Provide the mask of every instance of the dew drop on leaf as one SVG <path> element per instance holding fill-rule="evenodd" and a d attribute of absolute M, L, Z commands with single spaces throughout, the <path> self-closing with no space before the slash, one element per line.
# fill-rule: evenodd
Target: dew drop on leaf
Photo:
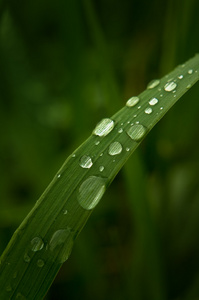
<path fill-rule="evenodd" d="M 52 253 L 53 257 L 53 261 L 58 260 L 59 263 L 61 263 L 65 262 L 68 258 L 71 252 L 73 245 L 73 237 L 71 233 L 71 231 L 69 227 L 66 228 L 68 229 L 60 229 L 56 231 L 55 231 L 50 240 L 49 245 L 49 249 Z"/>
<path fill-rule="evenodd" d="M 101 172 L 104 170 L 104 166 L 100 166 L 99 169 L 100 173 Z"/>
<path fill-rule="evenodd" d="M 188 72 L 189 75 L 193 74 L 193 69 L 189 69 Z"/>
<path fill-rule="evenodd" d="M 107 135 L 113 130 L 114 126 L 114 121 L 108 118 L 104 118 L 106 119 L 102 119 L 97 125 L 93 132 L 94 135 L 101 136 L 105 136 Z"/>
<path fill-rule="evenodd" d="M 177 86 L 177 84 L 173 81 L 166 83 L 164 87 L 164 90 L 168 92 L 173 91 Z"/>
<path fill-rule="evenodd" d="M 156 87 L 160 84 L 160 80 L 159 79 L 155 79 L 151 81 L 150 81 L 147 86 L 147 89 L 152 89 Z"/>
<path fill-rule="evenodd" d="M 43 267 L 45 263 L 44 262 L 42 259 L 38 259 L 37 264 L 37 266 L 41 268 L 42 267 Z"/>
<path fill-rule="evenodd" d="M 89 156 L 85 155 L 84 155 L 80 158 L 79 163 L 79 165 L 83 168 L 91 168 L 92 164 L 93 166 L 92 160 Z"/>
<path fill-rule="evenodd" d="M 31 259 L 30 260 L 30 256 L 26 253 L 24 255 L 24 261 L 27 263 L 29 263 Z"/>
<path fill-rule="evenodd" d="M 151 114 L 152 113 L 152 109 L 153 108 L 149 107 L 145 109 L 145 113 L 147 114 Z"/>
<path fill-rule="evenodd" d="M 94 208 L 98 203 L 103 195 L 105 191 L 105 181 L 103 178 L 95 176 L 90 176 L 81 184 L 79 189 L 77 198 L 79 203 L 81 207 L 87 210 L 90 210 Z"/>
<path fill-rule="evenodd" d="M 150 98 L 149 105 L 153 106 L 157 104 L 158 103 L 158 99 L 156 98 L 152 98 L 151 100 Z"/>
<path fill-rule="evenodd" d="M 43 246 L 44 248 L 44 243 L 42 239 L 40 237 L 36 237 L 32 239 L 31 242 L 31 248 L 32 246 L 31 250 L 35 252 L 42 250 Z"/>
<path fill-rule="evenodd" d="M 146 128 L 142 125 L 140 124 L 136 124 L 138 125 L 134 125 L 127 130 L 127 133 L 129 137 L 133 140 L 137 142 L 141 140 L 144 136 L 146 132 Z"/>
<path fill-rule="evenodd" d="M 122 145 L 118 142 L 114 142 L 110 144 L 109 149 L 108 151 L 109 155 L 117 155 L 121 153 L 122 151 Z"/>
<path fill-rule="evenodd" d="M 135 96 L 131 97 L 126 103 L 126 106 L 131 107 L 135 106 L 139 101 L 140 100 L 139 97 Z"/>
<path fill-rule="evenodd" d="M 183 75 L 179 75 L 178 78 L 179 79 L 183 79 Z"/>

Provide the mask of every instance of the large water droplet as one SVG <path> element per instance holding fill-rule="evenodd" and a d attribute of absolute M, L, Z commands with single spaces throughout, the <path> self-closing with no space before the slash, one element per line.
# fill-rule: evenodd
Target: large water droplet
<path fill-rule="evenodd" d="M 151 114 L 152 113 L 152 109 L 153 108 L 149 107 L 145 109 L 145 113 L 147 114 Z"/>
<path fill-rule="evenodd" d="M 138 125 L 134 125 L 127 130 L 127 133 L 131 139 L 137 142 L 137 141 L 141 140 L 144 136 L 146 132 L 146 128 L 143 125 L 139 124 Z"/>
<path fill-rule="evenodd" d="M 158 99 L 156 98 L 152 98 L 151 100 L 150 98 L 149 104 L 152 106 L 156 105 L 158 103 Z"/>
<path fill-rule="evenodd" d="M 77 196 L 78 201 L 82 208 L 89 210 L 93 209 L 98 203 L 103 195 L 105 191 L 105 182 L 103 178 L 95 176 L 91 176 L 87 178 L 81 185 L 78 192 L 78 198 Z"/>
<path fill-rule="evenodd" d="M 106 119 L 102 119 L 97 125 L 93 132 L 94 135 L 101 136 L 105 136 L 107 135 L 113 130 L 114 126 L 114 121 L 108 118 L 104 118 Z"/>
<path fill-rule="evenodd" d="M 108 152 L 110 155 L 117 155 L 121 153 L 122 151 L 122 145 L 118 142 L 112 142 L 114 143 L 110 144 Z"/>
<path fill-rule="evenodd" d="M 49 243 L 49 249 L 53 254 L 53 259 L 54 261 L 57 260 L 61 263 L 65 262 L 68 258 L 71 252 L 73 245 L 73 236 L 72 236 L 70 228 L 66 228 L 68 229 L 62 229 L 58 230 L 53 234 Z"/>
<path fill-rule="evenodd" d="M 79 163 L 79 165 L 83 168 L 89 168 L 93 165 L 92 160 L 89 156 L 85 155 L 84 155 L 80 158 Z"/>
<path fill-rule="evenodd" d="M 150 81 L 148 85 L 147 84 L 147 89 L 152 89 L 159 85 L 160 84 L 160 80 L 159 79 L 155 79 L 151 81 Z"/>
<path fill-rule="evenodd" d="M 177 86 L 177 84 L 173 81 L 166 83 L 164 87 L 164 90 L 168 92 L 173 91 Z"/>
<path fill-rule="evenodd" d="M 126 106 L 131 107 L 135 106 L 139 101 L 139 97 L 135 96 L 133 97 L 132 97 L 126 102 Z"/>
<path fill-rule="evenodd" d="M 31 240 L 32 251 L 36 252 L 37 251 L 41 250 L 44 246 L 44 244 L 43 240 L 39 237 L 36 237 Z"/>

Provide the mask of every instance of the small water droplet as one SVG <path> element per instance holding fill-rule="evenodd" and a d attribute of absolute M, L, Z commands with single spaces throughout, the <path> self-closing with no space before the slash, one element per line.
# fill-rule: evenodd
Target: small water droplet
<path fill-rule="evenodd" d="M 64 215 L 68 214 L 68 210 L 64 210 L 63 213 Z"/>
<path fill-rule="evenodd" d="M 179 75 L 178 78 L 179 79 L 183 79 L 183 75 Z"/>
<path fill-rule="evenodd" d="M 193 74 L 193 69 L 189 69 L 188 72 L 189 75 Z"/>
<path fill-rule="evenodd" d="M 129 152 L 130 150 L 130 148 L 128 147 L 126 147 L 126 151 Z"/>
<path fill-rule="evenodd" d="M 95 144 L 96 146 L 100 144 L 100 141 L 96 141 Z"/>
<path fill-rule="evenodd" d="M 135 96 L 133 97 L 132 97 L 126 102 L 126 106 L 131 107 L 135 106 L 139 101 L 140 100 L 139 97 Z"/>
<path fill-rule="evenodd" d="M 92 164 L 93 166 L 92 160 L 89 156 L 85 155 L 84 155 L 80 158 L 79 163 L 79 165 L 83 168 L 91 168 Z"/>
<path fill-rule="evenodd" d="M 149 105 L 153 106 L 157 104 L 158 103 L 158 99 L 156 98 L 152 98 L 151 100 L 150 98 Z"/>
<path fill-rule="evenodd" d="M 151 114 L 152 112 L 152 108 L 149 107 L 145 109 L 145 113 L 147 114 Z"/>
<path fill-rule="evenodd" d="M 72 154 L 73 159 L 75 156 L 76 158 L 76 154 Z"/>
<path fill-rule="evenodd" d="M 72 236 L 70 228 L 69 227 L 66 229 L 62 229 L 55 231 L 50 240 L 49 245 L 49 249 L 53 254 L 53 259 L 54 261 L 57 260 L 61 263 L 65 262 L 68 258 L 71 252 L 73 245 L 73 236 Z"/>
<path fill-rule="evenodd" d="M 44 243 L 42 239 L 40 237 L 36 237 L 32 239 L 31 242 L 32 249 L 31 250 L 35 252 L 38 251 L 42 250 L 43 246 L 44 248 Z"/>
<path fill-rule="evenodd" d="M 101 136 L 105 136 L 107 135 L 113 130 L 114 126 L 114 121 L 108 118 L 104 118 L 106 119 L 102 119 L 97 125 L 93 132 L 94 135 Z"/>
<path fill-rule="evenodd" d="M 160 107 L 160 110 L 163 110 L 163 107 Z"/>
<path fill-rule="evenodd" d="M 101 158 L 103 155 L 103 153 L 101 153 L 100 156 Z"/>
<path fill-rule="evenodd" d="M 141 122 L 137 121 L 136 120 L 135 124 L 139 124 Z"/>
<path fill-rule="evenodd" d="M 87 178 L 81 185 L 78 192 L 78 201 L 81 207 L 87 210 L 90 210 L 94 208 L 98 203 L 103 195 L 105 191 L 105 181 L 103 178 L 95 176 L 91 176 Z"/>
<path fill-rule="evenodd" d="M 60 178 L 61 176 L 61 174 L 58 174 L 57 177 Z"/>
<path fill-rule="evenodd" d="M 17 293 L 16 298 L 14 299 L 21 300 L 26 300 L 26 297 L 21 294 L 22 293 Z"/>
<path fill-rule="evenodd" d="M 122 121 L 121 126 L 123 126 L 123 122 Z"/>
<path fill-rule="evenodd" d="M 118 142 L 112 142 L 114 143 L 110 144 L 109 148 L 108 153 L 113 156 L 113 155 L 117 155 L 121 153 L 122 151 L 122 145 Z"/>
<path fill-rule="evenodd" d="M 123 131 L 123 129 L 121 127 L 118 131 L 118 133 L 122 133 Z"/>
<path fill-rule="evenodd" d="M 142 106 L 138 106 L 138 109 L 142 108 L 140 107 Z"/>
<path fill-rule="evenodd" d="M 173 81 L 166 83 L 164 87 L 164 90 L 168 92 L 173 91 L 177 86 L 177 84 Z"/>
<path fill-rule="evenodd" d="M 12 290 L 12 288 L 10 284 L 6 286 L 6 290 L 7 292 L 11 292 Z"/>
<path fill-rule="evenodd" d="M 189 84 L 185 87 L 188 89 L 191 88 L 191 84 Z"/>
<path fill-rule="evenodd" d="M 38 259 L 37 264 L 37 266 L 41 268 L 42 267 L 43 267 L 45 263 L 44 262 L 42 259 Z"/>
<path fill-rule="evenodd" d="M 132 116 L 135 118 L 138 116 L 136 114 Z"/>
<path fill-rule="evenodd" d="M 143 125 L 139 124 L 140 125 L 135 125 L 131 127 L 127 130 L 127 133 L 131 139 L 137 142 L 141 140 L 144 136 L 146 133 L 146 129 Z"/>
<path fill-rule="evenodd" d="M 160 84 L 160 80 L 159 79 L 155 79 L 151 81 L 150 81 L 148 85 L 147 84 L 147 89 L 152 89 L 156 87 Z"/>
<path fill-rule="evenodd" d="M 163 94 L 160 94 L 160 97 L 163 97 Z"/>
<path fill-rule="evenodd" d="M 100 173 L 101 172 L 104 170 L 104 166 L 100 166 L 99 169 Z"/>
<path fill-rule="evenodd" d="M 24 261 L 27 263 L 29 263 L 31 259 L 30 260 L 30 256 L 26 253 L 24 255 Z"/>

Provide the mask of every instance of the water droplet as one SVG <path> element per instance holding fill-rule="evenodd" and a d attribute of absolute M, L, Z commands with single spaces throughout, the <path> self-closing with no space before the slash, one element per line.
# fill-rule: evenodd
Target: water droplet
<path fill-rule="evenodd" d="M 6 285 L 6 290 L 7 292 L 11 292 L 12 290 L 12 288 L 10 284 L 7 286 Z"/>
<path fill-rule="evenodd" d="M 96 141 L 95 144 L 96 146 L 100 144 L 100 141 Z"/>
<path fill-rule="evenodd" d="M 164 90 L 168 92 L 173 91 L 177 86 L 177 84 L 173 81 L 166 83 L 164 87 Z"/>
<path fill-rule="evenodd" d="M 44 262 L 42 259 L 38 259 L 37 264 L 37 266 L 41 268 L 42 267 L 43 267 L 45 263 Z"/>
<path fill-rule="evenodd" d="M 138 106 L 138 109 L 142 108 L 140 107 L 142 106 Z"/>
<path fill-rule="evenodd" d="M 133 97 L 132 97 L 126 102 L 126 106 L 131 107 L 135 106 L 139 101 L 140 100 L 139 97 L 135 96 Z"/>
<path fill-rule="evenodd" d="M 76 154 L 72 154 L 73 159 L 75 156 L 76 158 Z"/>
<path fill-rule="evenodd" d="M 191 84 L 189 84 L 185 87 L 188 89 L 191 88 Z"/>
<path fill-rule="evenodd" d="M 105 182 L 103 178 L 94 176 L 90 176 L 82 183 L 79 189 L 78 196 L 78 201 L 82 208 L 89 210 L 93 209 L 98 203 L 103 195 L 105 191 Z"/>
<path fill-rule="evenodd" d="M 84 155 L 80 158 L 79 165 L 83 168 L 91 168 L 92 164 L 93 166 L 92 160 L 89 156 L 85 155 Z"/>
<path fill-rule="evenodd" d="M 123 131 L 123 129 L 121 127 L 118 131 L 118 133 L 122 133 Z"/>
<path fill-rule="evenodd" d="M 14 299 L 22 300 L 26 300 L 26 297 L 21 294 L 22 293 L 17 293 L 16 298 Z"/>
<path fill-rule="evenodd" d="M 149 107 L 145 109 L 145 113 L 147 114 L 151 114 L 152 112 L 152 108 Z"/>
<path fill-rule="evenodd" d="M 158 103 L 158 99 L 156 98 L 152 98 L 151 100 L 150 98 L 149 105 L 153 106 L 157 104 Z"/>
<path fill-rule="evenodd" d="M 141 122 L 137 121 L 136 120 L 135 124 L 139 124 Z"/>
<path fill-rule="evenodd" d="M 64 210 L 63 213 L 64 215 L 68 214 L 68 210 Z"/>
<path fill-rule="evenodd" d="M 138 116 L 136 114 L 132 117 L 136 118 Z"/>
<path fill-rule="evenodd" d="M 190 75 L 193 74 L 193 69 L 189 69 L 191 70 L 188 70 L 188 74 Z"/>
<path fill-rule="evenodd" d="M 39 237 L 36 237 L 32 239 L 31 242 L 32 247 L 32 251 L 37 252 L 35 251 L 39 251 L 44 247 L 44 243 L 43 240 Z"/>
<path fill-rule="evenodd" d="M 123 126 L 123 122 L 122 121 L 121 126 Z"/>
<path fill-rule="evenodd" d="M 126 151 L 129 152 L 130 150 L 130 148 L 128 147 L 126 147 Z"/>
<path fill-rule="evenodd" d="M 101 153 L 100 156 L 101 158 L 103 155 L 103 153 Z"/>
<path fill-rule="evenodd" d="M 146 128 L 143 125 L 139 124 L 140 125 L 135 125 L 131 127 L 127 130 L 127 133 L 132 140 L 136 141 L 140 141 L 144 136 L 146 132 Z"/>
<path fill-rule="evenodd" d="M 93 132 L 94 135 L 101 136 L 105 136 L 107 135 L 113 130 L 114 126 L 114 121 L 108 118 L 104 118 L 106 119 L 102 119 L 97 125 Z"/>
<path fill-rule="evenodd" d="M 61 176 L 61 174 L 58 174 L 57 177 L 60 178 Z"/>
<path fill-rule="evenodd" d="M 179 75 L 178 78 L 179 79 L 183 79 L 183 75 Z"/>
<path fill-rule="evenodd" d="M 160 107 L 160 110 L 163 110 L 163 107 Z"/>
<path fill-rule="evenodd" d="M 31 259 L 30 260 L 30 256 L 26 253 L 24 255 L 24 261 L 28 263 L 29 263 Z"/>
<path fill-rule="evenodd" d="M 163 94 L 160 94 L 160 97 L 163 97 Z"/>
<path fill-rule="evenodd" d="M 53 234 L 49 243 L 49 249 L 52 253 L 53 251 L 53 259 L 54 261 L 57 260 L 61 263 L 65 262 L 68 258 L 71 252 L 73 245 L 73 236 L 72 236 L 70 228 L 66 228 L 68 229 L 62 229 L 58 230 Z"/>
<path fill-rule="evenodd" d="M 152 89 L 159 85 L 160 84 L 160 80 L 159 79 L 155 79 L 151 81 L 150 81 L 148 85 L 147 84 L 147 89 Z"/>
<path fill-rule="evenodd" d="M 122 151 L 122 145 L 118 142 L 112 142 L 114 143 L 110 144 L 108 152 L 110 155 L 117 155 L 121 153 Z"/>
<path fill-rule="evenodd" d="M 100 173 L 101 172 L 104 170 L 104 166 L 100 166 L 99 169 Z"/>

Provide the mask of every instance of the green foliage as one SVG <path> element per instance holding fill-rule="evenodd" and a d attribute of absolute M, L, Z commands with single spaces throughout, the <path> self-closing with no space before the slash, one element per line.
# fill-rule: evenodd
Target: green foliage
<path fill-rule="evenodd" d="M 10 1 L 9 5 L 2 2 L 0 44 L 1 87 L 0 116 L 2 124 L 1 145 L 1 204 L 0 211 L 2 252 L 14 230 L 33 206 L 35 200 L 45 187 L 66 155 L 86 139 L 97 120 L 111 115 L 124 104 L 122 100 L 138 94 L 152 77 L 159 77 L 199 50 L 193 29 L 197 27 L 197 3 L 193 1 L 169 2 L 162 5 L 161 1 L 143 2 L 141 7 L 137 2 L 99 2 L 94 9 L 90 1 L 75 1 L 57 2 L 47 1 L 31 3 Z M 128 157 L 128 163 L 109 188 L 76 242 L 70 259 L 64 264 L 46 299 L 84 298 L 89 299 L 173 299 L 178 297 L 187 300 L 198 296 L 198 214 L 199 210 L 197 173 L 198 167 L 198 100 L 197 86 L 190 90 L 184 98 L 150 134 L 133 156 L 129 157 L 138 143 L 132 141 L 132 147 L 127 146 L 131 139 L 126 132 L 128 119 L 126 111 L 131 112 L 131 120 L 137 107 L 126 107 L 118 114 L 114 115 L 115 129 L 96 146 L 89 148 L 87 143 L 77 150 L 76 157 L 85 147 L 91 152 L 99 150 L 94 158 L 92 168 L 86 169 L 86 176 L 95 176 L 99 174 L 108 179 L 105 184 L 106 188 Z M 73 242 L 68 235 L 69 225 L 63 224 L 63 231 L 53 225 L 60 221 L 55 216 L 67 211 L 67 222 L 71 222 L 69 202 L 74 203 L 73 198 L 66 202 L 66 188 L 73 183 L 73 171 L 68 182 L 64 183 L 64 174 L 58 179 L 54 177 L 53 193 L 48 193 L 51 203 L 47 209 L 38 204 L 38 217 L 32 220 L 31 232 L 22 235 L 21 245 L 12 252 L 14 262 L 21 266 L 19 274 L 13 271 L 11 281 L 7 280 L 5 286 L 7 296 L 16 287 L 16 283 L 27 267 L 27 272 L 16 291 L 19 299 L 28 289 L 31 282 L 29 275 L 38 277 L 38 286 L 46 274 L 45 286 L 41 289 L 34 285 L 38 293 L 44 291 L 53 279 L 60 266 L 55 261 L 50 273 L 50 262 L 40 260 L 42 251 L 48 254 L 52 253 L 46 248 L 56 229 L 56 237 L 68 243 L 70 249 L 65 251 L 55 247 L 52 239 L 51 248 L 56 251 L 55 260 L 61 256 L 67 259 Z M 186 90 L 191 78 L 197 79 L 195 63 L 188 68 L 194 70 L 194 74 L 187 74 L 188 69 L 179 67 L 184 80 L 177 79 L 176 95 L 163 90 L 164 96 L 160 101 L 159 85 L 154 91 L 148 90 L 140 95 L 140 108 L 134 121 L 138 120 L 148 131 Z M 124 151 L 116 157 L 115 169 L 110 162 L 110 155 L 102 156 L 104 171 L 99 172 L 100 147 L 109 150 L 106 140 L 109 136 L 112 141 L 120 139 Z M 147 102 L 151 91 L 159 101 L 148 116 L 144 111 L 149 106 Z M 74 232 L 74 238 L 91 212 L 86 210 L 83 220 L 80 213 Z M 125 117 L 126 123 L 122 127 L 124 134 L 118 132 Z M 45 226 L 56 220 L 49 231 Z M 166 78 L 160 82 L 162 88 L 166 82 Z M 122 156 L 127 147 L 132 149 Z M 80 185 L 83 180 L 82 174 L 78 180 Z M 157 116 L 151 124 L 151 116 Z M 97 137 L 92 135 L 90 142 Z M 15 235 L 18 240 L 19 229 Z M 33 288 L 29 295 L 35 294 Z M 117 159 L 122 157 L 119 164 Z M 34 240 L 38 236 L 43 238 Z"/>

